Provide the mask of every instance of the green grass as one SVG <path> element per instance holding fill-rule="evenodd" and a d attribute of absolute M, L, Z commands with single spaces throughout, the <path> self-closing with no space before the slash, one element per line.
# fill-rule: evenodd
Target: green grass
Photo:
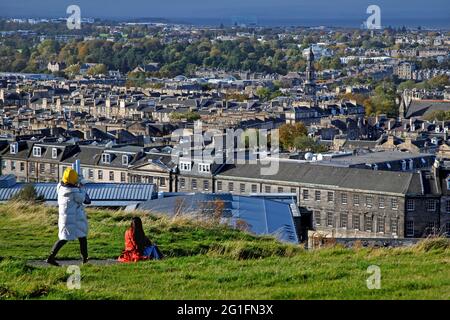
<path fill-rule="evenodd" d="M 116 258 L 123 248 L 123 236 L 132 216 L 137 214 L 142 216 L 146 232 L 152 240 L 157 242 L 167 260 L 105 266 L 86 265 L 81 267 L 82 280 L 80 290 L 68 290 L 66 284 L 68 276 L 64 268 L 35 268 L 26 265 L 26 261 L 32 259 L 44 259 L 57 237 L 57 208 L 15 203 L 0 206 L 0 299 L 7 299 L 450 299 L 450 245 L 447 239 L 428 240 L 412 248 L 392 249 L 346 249 L 339 247 L 310 251 L 303 250 L 298 246 L 282 244 L 268 237 L 257 237 L 210 222 L 200 223 L 181 218 L 170 219 L 120 211 L 90 210 L 88 214 L 90 226 L 89 241 L 90 256 L 95 259 Z M 381 290 L 369 290 L 366 285 L 367 269 L 371 264 L 381 267 Z M 70 242 L 60 252 L 59 259 L 75 259 L 79 257 L 78 242 Z"/>

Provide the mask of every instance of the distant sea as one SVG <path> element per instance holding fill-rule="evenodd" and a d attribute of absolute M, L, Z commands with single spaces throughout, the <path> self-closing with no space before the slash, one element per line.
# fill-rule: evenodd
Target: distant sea
<path fill-rule="evenodd" d="M 230 26 L 235 24 L 236 21 L 239 24 L 254 24 L 258 26 L 269 27 L 274 27 L 278 26 L 285 27 L 293 26 L 316 27 L 320 26 L 331 27 L 338 27 L 359 28 L 363 24 L 364 20 L 353 18 L 299 18 L 291 19 L 280 18 L 276 19 L 251 17 L 241 20 L 237 17 L 233 17 L 229 18 L 198 18 L 168 19 L 172 22 L 179 23 L 184 23 L 199 26 L 218 26 L 222 24 L 225 26 Z M 420 26 L 423 29 L 441 29 L 450 30 L 450 15 L 448 19 L 441 18 L 441 19 L 419 17 L 421 18 L 409 18 L 405 17 L 399 18 L 388 18 L 382 19 L 381 23 L 383 27 L 389 27 L 389 26 L 397 28 L 405 26 L 405 27 L 415 29 Z"/>

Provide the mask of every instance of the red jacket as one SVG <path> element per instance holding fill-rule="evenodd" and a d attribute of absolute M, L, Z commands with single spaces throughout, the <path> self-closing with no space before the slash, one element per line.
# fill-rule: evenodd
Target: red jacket
<path fill-rule="evenodd" d="M 142 260 L 148 260 L 148 257 L 144 256 L 139 252 L 138 247 L 135 241 L 133 230 L 130 227 L 125 233 L 125 249 L 122 253 L 121 256 L 117 259 L 121 262 L 136 262 Z"/>

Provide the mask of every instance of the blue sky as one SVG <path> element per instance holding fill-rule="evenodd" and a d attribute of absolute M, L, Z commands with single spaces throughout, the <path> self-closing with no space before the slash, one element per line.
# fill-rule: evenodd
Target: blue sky
<path fill-rule="evenodd" d="M 382 12 L 382 17 L 390 21 L 394 19 L 404 19 L 429 21 L 433 19 L 450 22 L 450 0 L 308 0 L 188 0 L 128 0 L 124 1 L 98 0 L 0 0 L 0 16 L 55 17 L 66 16 L 65 11 L 68 5 L 76 4 L 81 7 L 82 15 L 86 17 L 113 18 L 135 18 L 146 17 L 175 18 L 219 18 L 224 19 L 239 16 L 256 17 L 260 19 L 321 19 L 326 20 L 353 19 L 364 20 L 367 16 L 365 12 L 368 5 L 373 4 L 380 5 Z"/>

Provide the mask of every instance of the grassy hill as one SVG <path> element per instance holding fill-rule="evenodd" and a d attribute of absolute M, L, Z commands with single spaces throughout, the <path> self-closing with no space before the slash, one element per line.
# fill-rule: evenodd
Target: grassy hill
<path fill-rule="evenodd" d="M 114 259 L 120 254 L 124 244 L 123 236 L 132 216 L 139 214 L 143 219 L 145 231 L 152 241 L 156 241 L 167 258 L 164 260 L 106 266 L 86 265 L 81 267 L 82 278 L 80 290 L 68 290 L 66 284 L 68 276 L 65 268 L 37 268 L 28 266 L 26 262 L 32 259 L 44 259 L 57 237 L 57 209 L 43 206 L 15 203 L 0 205 L 0 299 L 342 299 L 450 299 L 450 245 L 447 239 L 428 240 L 412 248 L 390 249 L 346 249 L 339 247 L 310 251 L 306 251 L 297 246 L 282 244 L 268 237 L 257 237 L 222 226 L 213 221 L 198 223 L 185 218 L 172 219 L 122 211 L 88 210 L 90 226 L 89 241 L 90 258 L 95 259 Z M 381 267 L 381 290 L 368 290 L 365 280 L 370 276 L 366 271 L 371 264 Z M 78 242 L 70 242 L 61 251 L 58 259 L 78 259 Z"/>

